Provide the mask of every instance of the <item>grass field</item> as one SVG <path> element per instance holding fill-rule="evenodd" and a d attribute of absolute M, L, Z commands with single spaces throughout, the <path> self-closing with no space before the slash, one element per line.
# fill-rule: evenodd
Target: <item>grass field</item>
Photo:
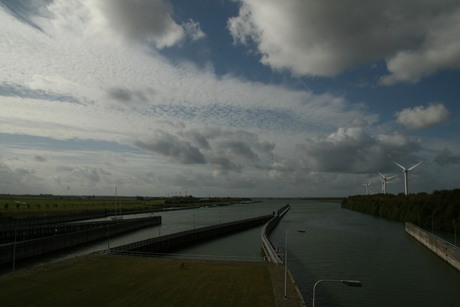
<path fill-rule="evenodd" d="M 144 210 L 156 210 L 171 207 L 183 207 L 212 206 L 245 200 L 247 198 L 213 198 L 206 200 L 202 200 L 191 196 L 183 197 L 156 198 L 152 197 L 138 197 L 90 196 L 69 196 L 47 195 L 16 195 L 2 194 L 0 197 L 0 218 L 15 218 L 32 217 L 48 215 L 73 214 L 78 214 L 84 212 L 108 212 Z"/>
<path fill-rule="evenodd" d="M 2 195 L 0 198 L 0 217 L 19 217 L 62 214 L 68 214 L 92 211 L 94 212 L 128 210 L 134 210 L 155 209 L 164 204 L 164 200 L 160 199 L 139 200 L 132 198 L 98 197 L 80 197 L 76 196 L 72 197 L 34 196 L 10 196 Z"/>
<path fill-rule="evenodd" d="M 97 255 L 90 255 L 40 267 L 27 271 L 21 271 L 0 277 L 0 301 L 2 306 L 165 306 L 218 306 L 222 307 L 247 306 L 261 306 L 268 307 L 276 305 L 268 264 L 264 263 L 232 263 L 185 261 L 184 269 L 180 260 Z"/>

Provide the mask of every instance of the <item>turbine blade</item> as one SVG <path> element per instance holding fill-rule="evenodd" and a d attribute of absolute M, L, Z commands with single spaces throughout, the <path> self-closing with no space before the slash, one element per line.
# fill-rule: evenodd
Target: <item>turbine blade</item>
<path fill-rule="evenodd" d="M 396 163 L 397 162 L 391 161 L 402 169 L 405 170 L 406 170 L 406 168 L 400 164 Z"/>
<path fill-rule="evenodd" d="M 422 163 L 424 161 L 420 161 L 420 162 L 414 165 L 407 170 L 412 170 L 413 169 Z"/>
<path fill-rule="evenodd" d="M 385 178 L 385 176 L 381 173 L 378 171 L 378 174 L 382 177 L 380 178 Z"/>
<path fill-rule="evenodd" d="M 399 176 L 400 175 L 393 175 L 395 176 L 391 176 L 387 178 L 387 183 L 390 182 L 391 182 L 391 180 Z"/>

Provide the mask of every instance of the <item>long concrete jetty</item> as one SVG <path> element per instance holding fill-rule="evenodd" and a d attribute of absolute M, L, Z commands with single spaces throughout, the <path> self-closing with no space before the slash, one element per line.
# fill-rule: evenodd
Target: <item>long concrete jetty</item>
<path fill-rule="evenodd" d="M 405 231 L 414 238 L 452 266 L 460 271 L 460 248 L 425 230 L 413 224 L 405 222 Z"/>
<path fill-rule="evenodd" d="M 269 239 L 268 236 L 281 219 L 290 209 L 289 203 L 283 207 L 277 211 L 277 212 L 264 226 L 261 231 L 261 235 L 262 249 L 268 261 L 278 264 L 283 262 L 283 261 L 276 251 L 272 243 Z"/>
<path fill-rule="evenodd" d="M 232 233 L 240 231 L 263 224 L 272 218 L 272 214 L 259 217 L 209 226 L 175 233 L 152 238 L 113 248 L 109 252 L 113 254 L 135 253 L 135 254 L 140 255 L 144 254 L 146 255 L 170 251 L 179 248 L 201 241 L 207 240 Z"/>
<path fill-rule="evenodd" d="M 161 224 L 161 216 L 154 216 L 145 218 L 127 219 L 103 224 L 99 223 L 91 223 L 91 227 L 81 230 L 62 233 L 57 232 L 51 235 L 30 240 L 20 241 L 16 241 L 0 245 L 0 265 L 5 265 L 17 261 L 29 258 L 47 253 L 71 247 L 123 233 L 149 226 Z M 59 225 L 54 225 L 53 227 L 59 227 Z M 69 225 L 64 227 L 73 227 Z"/>

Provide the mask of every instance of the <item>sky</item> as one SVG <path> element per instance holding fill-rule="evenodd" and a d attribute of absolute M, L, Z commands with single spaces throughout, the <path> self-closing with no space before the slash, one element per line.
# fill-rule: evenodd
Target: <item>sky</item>
<path fill-rule="evenodd" d="M 0 194 L 114 195 L 116 188 L 119 195 L 223 197 L 320 197 L 365 194 L 364 185 L 371 181 L 371 194 L 383 191 L 378 171 L 386 177 L 397 175 L 387 186 L 388 192 L 395 194 L 404 192 L 403 170 L 394 161 L 407 168 L 424 161 L 409 172 L 409 193 L 459 188 L 460 176 L 460 4 L 459 0 L 351 0 L 343 1 L 321 0 L 130 0 L 0 0 Z"/>

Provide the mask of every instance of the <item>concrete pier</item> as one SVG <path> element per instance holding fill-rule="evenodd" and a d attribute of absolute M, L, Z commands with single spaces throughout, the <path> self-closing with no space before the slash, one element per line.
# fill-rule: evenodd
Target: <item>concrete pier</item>
<path fill-rule="evenodd" d="M 413 224 L 405 222 L 405 231 L 414 238 L 452 266 L 460 271 L 460 248 L 452 244 L 429 232 Z"/>
<path fill-rule="evenodd" d="M 0 265 L 6 265 L 6 264 L 40 255 L 58 250 L 71 247 L 123 233 L 149 226 L 161 224 L 161 216 L 154 216 L 145 218 L 121 220 L 105 223 L 90 223 L 88 228 L 81 230 L 55 234 L 30 240 L 20 241 L 15 241 L 5 244 L 0 245 Z M 57 225 L 53 225 L 56 229 L 59 227 L 74 227 L 69 225 L 61 226 Z M 81 225 L 76 227 L 84 227 Z"/>
<path fill-rule="evenodd" d="M 267 221 L 272 218 L 272 215 L 267 215 L 259 217 L 232 222 L 214 225 L 171 234 L 148 239 L 117 247 L 110 250 L 110 253 L 119 254 L 130 254 L 145 255 L 169 251 L 189 245 L 197 242 L 206 240 L 232 233 L 240 231 L 263 224 Z"/>

